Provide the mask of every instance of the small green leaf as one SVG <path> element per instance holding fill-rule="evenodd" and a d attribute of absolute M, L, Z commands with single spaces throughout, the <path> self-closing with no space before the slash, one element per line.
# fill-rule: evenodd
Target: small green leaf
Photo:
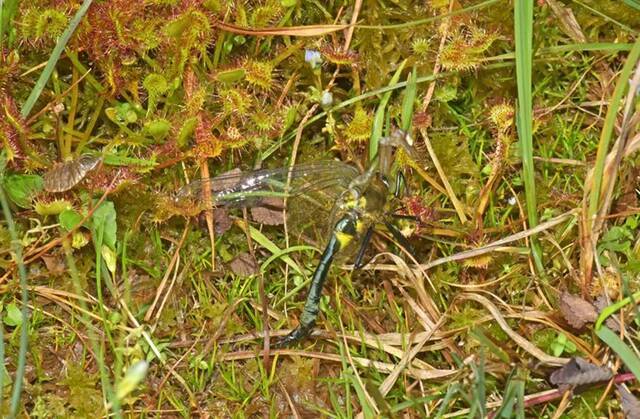
<path fill-rule="evenodd" d="M 105 244 L 103 244 L 101 249 L 101 253 L 102 257 L 106 264 L 108 269 L 111 273 L 115 273 L 116 267 L 117 257 L 114 251 L 110 247 Z"/>
<path fill-rule="evenodd" d="M 165 29 L 166 35 L 176 38 L 180 37 L 190 25 L 190 21 L 189 16 L 181 16 L 166 25 Z"/>
<path fill-rule="evenodd" d="M 16 327 L 22 325 L 22 316 L 21 311 L 16 304 L 12 302 L 7 306 L 6 311 L 7 309 L 7 314 L 4 319 L 4 323 L 9 326 Z"/>
<path fill-rule="evenodd" d="M 168 134 L 171 127 L 170 122 L 165 119 L 157 119 L 146 124 L 145 127 L 146 131 L 158 142 L 163 140 Z"/>
<path fill-rule="evenodd" d="M 72 209 L 66 209 L 61 212 L 58 217 L 59 222 L 62 228 L 66 230 L 66 231 L 70 231 L 76 227 L 81 222 L 83 218 L 81 214 L 76 211 Z"/>
<path fill-rule="evenodd" d="M 193 134 L 195 130 L 197 123 L 197 118 L 193 117 L 185 120 L 179 132 L 178 136 L 176 140 L 178 147 L 182 149 L 186 147 L 189 139 Z"/>
<path fill-rule="evenodd" d="M 143 87 L 147 90 L 150 95 L 155 95 L 155 96 L 164 94 L 168 89 L 168 83 L 163 75 L 159 74 L 152 73 L 152 74 L 147 75 L 143 81 Z"/>
<path fill-rule="evenodd" d="M 44 185 L 43 180 L 39 175 L 30 175 L 26 174 L 24 175 L 10 175 L 3 178 L 3 186 L 12 202 L 22 208 L 29 208 L 34 195 L 43 190 Z"/>
<path fill-rule="evenodd" d="M 284 7 L 293 7 L 297 5 L 298 1 L 296 0 L 281 0 L 281 5 Z"/>
<path fill-rule="evenodd" d="M 71 246 L 75 249 L 79 249 L 85 246 L 89 243 L 87 236 L 83 233 L 79 231 L 77 231 L 73 233 Z"/>
<path fill-rule="evenodd" d="M 68 210 L 72 208 L 71 203 L 65 200 L 55 200 L 50 202 L 36 202 L 34 208 L 36 212 L 40 215 L 58 215 L 62 212 Z"/>
<path fill-rule="evenodd" d="M 325 313 L 329 311 L 329 307 L 330 297 L 327 295 L 322 295 L 320 299 L 319 306 L 321 310 L 321 311 Z"/>
<path fill-rule="evenodd" d="M 559 356 L 563 353 L 564 349 L 564 345 L 556 341 L 552 342 L 554 343 L 551 343 L 550 347 L 554 356 L 558 357 Z"/>
<path fill-rule="evenodd" d="M 116 244 L 116 235 L 117 231 L 116 214 L 115 208 L 113 202 L 109 201 L 104 201 L 94 212 L 91 220 L 93 230 L 98 234 L 103 233 L 103 242 L 113 250 L 115 250 Z"/>
<path fill-rule="evenodd" d="M 145 379 L 148 369 L 148 361 L 141 360 L 129 367 L 122 380 L 117 384 L 116 391 L 116 397 L 121 400 L 137 388 L 137 386 Z"/>
<path fill-rule="evenodd" d="M 110 107 L 105 109 L 105 113 L 110 120 L 119 125 L 128 125 L 136 122 L 138 118 L 137 111 L 136 107 L 126 102 L 120 102 L 114 107 Z"/>
<path fill-rule="evenodd" d="M 290 106 L 286 111 L 283 125 L 282 132 L 286 132 L 295 122 L 298 111 L 298 110 L 297 106 Z"/>
<path fill-rule="evenodd" d="M 302 287 L 305 281 L 304 277 L 303 277 L 300 275 L 294 275 L 293 278 L 293 282 L 295 287 Z"/>
<path fill-rule="evenodd" d="M 235 69 L 223 70 L 216 73 L 214 77 L 215 80 L 222 83 L 229 84 L 234 83 L 241 80 L 245 78 L 246 74 L 245 69 L 241 68 L 233 68 Z"/>

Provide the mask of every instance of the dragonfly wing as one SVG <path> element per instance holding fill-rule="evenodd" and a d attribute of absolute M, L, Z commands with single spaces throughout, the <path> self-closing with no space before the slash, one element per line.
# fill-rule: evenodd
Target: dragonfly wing
<path fill-rule="evenodd" d="M 250 207 L 259 205 L 264 199 L 269 197 L 290 198 L 304 195 L 308 199 L 313 195 L 323 196 L 326 200 L 337 199 L 338 195 L 348 187 L 351 180 L 359 174 L 357 169 L 347 164 L 337 161 L 325 161 L 297 165 L 292 168 L 284 167 L 259 170 L 251 172 L 229 172 L 213 178 L 201 179 L 192 182 L 181 188 L 174 196 L 174 200 L 178 203 L 189 202 L 207 207 L 223 206 L 228 207 Z M 211 200 L 206 200 L 209 195 Z"/>

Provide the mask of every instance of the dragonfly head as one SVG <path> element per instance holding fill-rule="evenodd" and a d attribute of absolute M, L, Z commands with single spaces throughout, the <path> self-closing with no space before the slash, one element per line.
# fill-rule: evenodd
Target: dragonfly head
<path fill-rule="evenodd" d="M 411 159 L 415 159 L 417 157 L 413 139 L 409 133 L 400 129 L 396 129 L 391 135 L 380 139 L 379 156 L 379 171 L 385 176 L 389 176 L 393 162 L 394 150 L 401 149 L 408 154 Z"/>

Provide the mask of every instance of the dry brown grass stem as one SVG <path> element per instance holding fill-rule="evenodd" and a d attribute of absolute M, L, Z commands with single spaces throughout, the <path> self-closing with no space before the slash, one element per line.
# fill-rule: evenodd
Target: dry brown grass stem
<path fill-rule="evenodd" d="M 152 303 L 145 315 L 144 320 L 146 323 L 150 320 L 153 315 L 156 306 L 163 292 L 170 275 L 172 271 L 177 268 L 177 264 L 179 256 L 180 251 L 188 233 L 190 224 L 189 220 L 187 220 L 181 238 L 171 259 L 169 265 L 166 270 L 162 280 L 157 289 L 156 294 Z"/>
<path fill-rule="evenodd" d="M 505 245 L 512 242 L 524 239 L 532 235 L 540 233 L 550 229 L 562 223 L 571 217 L 579 213 L 581 210 L 576 208 L 551 219 L 535 227 L 514 234 L 477 248 L 436 259 L 430 262 L 420 264 L 410 268 L 415 273 L 419 273 L 440 265 L 472 258 L 497 251 L 503 250 Z M 362 269 L 367 270 L 395 271 L 398 269 L 393 265 L 371 263 Z M 353 269 L 353 265 L 345 265 L 345 269 Z"/>
<path fill-rule="evenodd" d="M 484 306 L 492 315 L 500 327 L 517 345 L 544 364 L 552 366 L 561 366 L 569 362 L 570 358 L 562 358 L 549 355 L 538 348 L 511 328 L 506 321 L 504 317 L 493 303 L 488 299 L 482 295 L 471 293 L 463 293 L 456 297 L 457 299 L 468 300 L 472 300 L 477 302 Z"/>
<path fill-rule="evenodd" d="M 317 359 L 339 363 L 344 362 L 340 355 L 321 352 L 316 352 L 304 350 L 284 349 L 279 349 L 270 351 L 272 356 L 280 355 L 304 357 Z M 460 370 L 433 369 L 429 370 L 417 369 L 413 367 L 407 367 L 404 372 L 410 377 L 421 380 L 430 380 L 447 378 L 458 374 Z M 354 356 L 353 360 L 355 364 L 362 368 L 372 368 L 381 373 L 391 373 L 397 365 Z M 262 351 L 239 351 L 220 354 L 219 361 L 229 361 L 250 359 L 262 356 Z"/>

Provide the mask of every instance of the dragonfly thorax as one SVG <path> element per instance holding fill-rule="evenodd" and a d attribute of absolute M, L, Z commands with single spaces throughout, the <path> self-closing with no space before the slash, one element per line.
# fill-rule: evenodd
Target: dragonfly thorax
<path fill-rule="evenodd" d="M 334 225 L 341 220 L 347 218 L 357 221 L 359 229 L 357 233 L 380 220 L 385 211 L 389 195 L 389 188 L 388 184 L 382 176 L 376 174 L 368 178 L 366 183 L 363 182 L 357 183 L 357 187 L 351 187 L 347 189 L 336 203 L 333 211 L 332 218 Z"/>

